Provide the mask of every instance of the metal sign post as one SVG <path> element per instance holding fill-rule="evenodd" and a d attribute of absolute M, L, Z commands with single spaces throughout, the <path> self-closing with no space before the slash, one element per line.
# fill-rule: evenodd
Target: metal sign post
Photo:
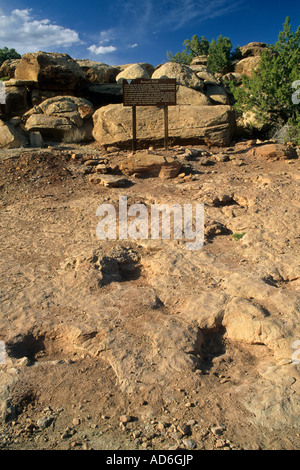
<path fill-rule="evenodd" d="M 133 132 L 132 141 L 132 151 L 135 152 L 136 150 L 136 106 L 132 106 L 132 134 Z"/>
<path fill-rule="evenodd" d="M 132 80 L 123 80 L 123 106 L 132 106 L 132 148 L 134 153 L 136 150 L 136 106 L 149 106 L 164 107 L 164 145 L 166 150 L 168 150 L 168 106 L 172 105 L 172 106 L 176 105 L 176 79 L 136 79 Z"/>
<path fill-rule="evenodd" d="M 164 123 L 165 133 L 164 144 L 165 150 L 168 150 L 168 106 L 164 106 Z"/>

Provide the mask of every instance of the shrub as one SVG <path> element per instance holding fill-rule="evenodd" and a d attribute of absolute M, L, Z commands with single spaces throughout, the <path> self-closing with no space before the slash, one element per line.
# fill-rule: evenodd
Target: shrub
<path fill-rule="evenodd" d="M 21 58 L 21 55 L 14 49 L 8 49 L 7 47 L 3 47 L 5 48 L 0 49 L 0 66 L 2 65 L 4 61 L 11 59 L 17 59 Z"/>
<path fill-rule="evenodd" d="M 223 73 L 232 62 L 232 61 L 240 58 L 241 56 L 240 48 L 238 47 L 232 51 L 232 45 L 230 39 L 220 35 L 215 42 L 214 38 L 210 44 L 206 37 L 202 36 L 200 40 L 197 35 L 194 35 L 191 40 L 187 39 L 183 43 L 185 50 L 177 53 L 173 56 L 169 50 L 167 53 L 167 58 L 173 62 L 176 62 L 189 65 L 194 57 L 204 55 L 208 57 L 207 65 L 213 73 Z"/>
<path fill-rule="evenodd" d="M 259 124 L 263 126 L 266 130 L 282 126 L 288 122 L 294 133 L 299 132 L 300 115 L 299 104 L 294 104 L 292 100 L 293 91 L 292 84 L 296 81 L 300 79 L 300 25 L 295 33 L 291 32 L 290 18 L 287 17 L 283 26 L 283 30 L 279 35 L 278 40 L 274 45 L 270 45 L 268 49 L 262 52 L 258 70 L 253 72 L 253 78 L 243 76 L 241 87 L 231 83 L 230 88 L 235 100 L 235 108 L 238 112 L 244 113 L 251 110 L 255 115 L 255 121 Z"/>

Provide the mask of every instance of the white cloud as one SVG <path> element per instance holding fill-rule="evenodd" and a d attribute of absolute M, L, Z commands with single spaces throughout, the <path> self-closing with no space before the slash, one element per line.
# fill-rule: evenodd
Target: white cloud
<path fill-rule="evenodd" d="M 157 0 L 145 0 L 142 2 L 139 0 L 118 0 L 117 5 L 121 11 L 124 22 L 134 21 L 136 25 L 135 29 L 137 33 L 141 33 L 148 34 L 148 30 L 153 30 L 154 25 L 157 30 L 177 30 L 187 25 L 192 21 L 202 22 L 211 19 L 225 15 L 239 8 L 246 0 L 160 0 L 158 3 Z"/>
<path fill-rule="evenodd" d="M 31 9 L 15 9 L 8 15 L 1 14 L 0 19 L 0 42 L 10 48 L 15 48 L 19 53 L 23 54 L 26 52 L 34 52 L 38 50 L 60 47 L 68 47 L 75 44 L 82 44 L 78 34 L 75 30 L 51 23 L 50 19 L 43 19 L 39 20 L 34 18 Z"/>
<path fill-rule="evenodd" d="M 97 46 L 94 44 L 89 47 L 88 48 L 89 51 L 96 55 L 107 54 L 116 51 L 117 49 L 116 47 L 111 45 L 109 46 Z"/>
<path fill-rule="evenodd" d="M 100 31 L 98 45 L 94 44 L 93 44 L 86 49 L 92 53 L 92 54 L 99 55 L 108 54 L 116 51 L 117 49 L 116 47 L 108 43 L 115 40 L 116 30 L 112 28 L 110 29 Z"/>
<path fill-rule="evenodd" d="M 114 40 L 115 38 L 116 31 L 113 28 L 109 29 L 100 31 L 100 37 L 99 44 L 102 45 Z"/>
<path fill-rule="evenodd" d="M 167 13 L 159 15 L 161 16 L 157 20 L 157 27 L 168 27 L 174 30 L 179 29 L 193 20 L 201 21 L 202 22 L 206 20 L 211 19 L 225 15 L 239 8 L 243 2 L 243 0 L 178 0 L 160 0 L 160 8 Z"/>

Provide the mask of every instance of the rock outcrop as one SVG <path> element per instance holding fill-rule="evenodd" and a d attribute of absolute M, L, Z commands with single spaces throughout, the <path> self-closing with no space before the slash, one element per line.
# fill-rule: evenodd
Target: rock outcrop
<path fill-rule="evenodd" d="M 266 159 L 288 160 L 293 159 L 297 159 L 298 157 L 296 149 L 290 146 L 284 144 L 274 143 L 270 143 L 254 147 L 251 151 L 252 156 L 255 156 L 259 158 Z"/>
<path fill-rule="evenodd" d="M 234 72 L 240 74 L 245 75 L 251 77 L 253 76 L 253 69 L 255 72 L 258 68 L 260 60 L 260 56 L 262 52 L 268 49 L 267 44 L 262 42 L 252 42 L 240 48 L 242 55 L 242 59 L 235 64 L 234 68 Z"/>
<path fill-rule="evenodd" d="M 207 106 L 211 105 L 211 103 L 210 99 L 206 96 L 204 92 L 197 91 L 191 88 L 185 87 L 187 86 L 177 85 L 176 98 L 177 105 L 184 105 L 203 106 Z"/>
<path fill-rule="evenodd" d="M 18 130 L 12 125 L 8 123 L 6 123 L 1 120 L 0 121 L 0 149 L 6 149 L 17 148 L 22 147 L 27 145 L 28 141 L 26 137 Z"/>
<path fill-rule="evenodd" d="M 111 66 L 104 63 L 91 61 L 86 59 L 74 60 L 67 54 L 37 52 L 26 54 L 15 63 L 14 77 L 6 82 L 6 102 L 5 113 L 1 116 L 7 121 L 14 117 L 24 117 L 25 125 L 25 132 L 40 132 L 44 139 L 56 140 L 65 139 L 72 132 L 77 134 L 75 141 L 90 139 L 92 122 L 87 120 L 82 124 L 82 118 L 73 107 L 76 97 L 87 99 L 94 110 L 98 110 L 93 123 L 99 123 L 99 116 L 113 113 L 114 123 L 110 122 L 106 137 L 100 129 L 95 129 L 93 135 L 105 143 L 124 143 L 130 140 L 131 133 L 128 120 L 128 110 L 124 110 L 121 106 L 117 108 L 101 109 L 111 105 L 120 105 L 123 100 L 122 79 L 148 78 L 146 79 L 175 78 L 177 82 L 177 109 L 170 110 L 170 118 L 177 122 L 170 129 L 174 141 L 194 141 L 205 142 L 209 141 L 226 145 L 233 134 L 232 128 L 233 114 L 223 110 L 208 110 L 207 107 L 231 104 L 228 95 L 222 84 L 199 59 L 191 67 L 171 62 L 155 67 L 148 63 L 140 63 Z M 144 123 L 141 137 L 140 142 L 154 142 L 161 137 L 162 120 L 159 113 L 140 109 L 139 113 Z M 114 114 L 114 109 L 119 109 L 120 115 Z M 62 97 L 74 97 L 73 101 Z M 118 132 L 123 128 L 123 136 Z M 150 123 L 150 118 L 154 119 L 154 123 Z"/>
<path fill-rule="evenodd" d="M 115 78 L 120 72 L 120 68 L 110 66 L 104 63 L 97 62 L 91 61 L 87 59 L 80 60 L 76 60 L 76 61 L 84 73 L 88 82 L 95 84 L 111 83 L 115 83 Z"/>
<path fill-rule="evenodd" d="M 20 61 L 20 59 L 11 59 L 3 62 L 0 68 L 0 78 L 14 78 L 15 70 Z"/>
<path fill-rule="evenodd" d="M 67 54 L 40 52 L 24 54 L 15 70 L 15 79 L 30 80 L 36 82 L 38 88 L 49 90 L 60 90 L 64 89 L 70 90 L 81 89 L 87 82 L 87 80 L 84 73 L 78 64 Z"/>
<path fill-rule="evenodd" d="M 206 66 L 208 58 L 209 57 L 205 55 L 201 55 L 193 58 L 190 65 L 202 65 Z"/>
<path fill-rule="evenodd" d="M 156 70 L 154 72 L 152 76 L 153 79 L 166 78 L 176 78 L 177 84 L 185 86 L 192 88 L 196 90 L 202 90 L 204 85 L 203 80 L 201 80 L 191 68 L 185 65 L 180 64 L 173 62 L 168 62 L 160 67 Z"/>
<path fill-rule="evenodd" d="M 124 78 L 125 79 L 138 79 L 140 78 L 145 79 L 149 79 L 152 77 L 151 76 L 146 69 L 146 68 L 139 64 L 134 64 L 126 68 L 117 75 L 116 80 L 117 83 L 123 83 Z"/>
<path fill-rule="evenodd" d="M 10 81 L 5 81 L 6 105 L 6 111 L 9 116 L 19 116 L 23 114 L 27 111 L 30 106 L 30 95 L 29 86 L 32 85 L 32 82 L 15 80 L 15 79 L 8 80 Z"/>
<path fill-rule="evenodd" d="M 208 84 L 206 87 L 206 96 L 210 99 L 213 104 L 217 104 L 228 105 L 229 103 L 229 98 L 225 90 L 222 86 L 214 84 Z"/>
<path fill-rule="evenodd" d="M 261 52 L 265 51 L 268 47 L 266 43 L 262 42 L 252 42 L 240 48 L 242 54 L 242 58 L 252 57 L 256 56 L 260 56 Z"/>
<path fill-rule="evenodd" d="M 235 73 L 239 73 L 239 74 L 248 76 L 252 78 L 253 76 L 253 71 L 257 70 L 260 60 L 260 56 L 256 56 L 254 57 L 250 56 L 245 58 L 241 60 L 235 65 L 234 69 Z"/>
<path fill-rule="evenodd" d="M 195 64 L 197 65 L 191 65 L 189 66 L 196 74 L 201 80 L 204 80 L 204 84 L 211 83 L 218 85 L 220 83 L 219 82 L 209 69 L 209 68 L 203 65 Z"/>
<path fill-rule="evenodd" d="M 230 106 L 201 106 L 180 105 L 169 107 L 169 138 L 172 143 L 194 142 L 201 143 L 209 143 L 214 145 L 225 146 L 230 143 L 234 130 L 235 120 L 233 111 Z M 94 125 L 93 136 L 101 145 L 117 145 L 126 146 L 130 145 L 132 138 L 132 123 L 131 108 L 120 105 L 110 105 L 101 108 L 96 111 L 93 116 Z M 164 137 L 164 120 L 162 111 L 154 107 L 139 107 L 137 111 L 137 137 L 139 144 L 148 144 L 161 142 Z"/>
<path fill-rule="evenodd" d="M 56 141 L 59 140 L 70 142 L 86 141 L 91 140 L 92 122 L 91 117 L 94 111 L 91 103 L 85 99 L 67 96 L 61 96 L 48 99 L 39 105 L 33 108 L 24 115 L 26 121 L 25 128 L 27 132 L 39 131 L 43 138 Z"/>
<path fill-rule="evenodd" d="M 182 167 L 181 163 L 176 158 L 172 157 L 168 157 L 161 155 L 149 154 L 145 154 L 140 152 L 131 156 L 120 165 L 120 169 L 124 174 L 128 174 L 130 175 L 135 174 L 149 176 L 159 176 L 165 178 L 168 173 L 169 176 L 175 177 L 178 175 Z"/>

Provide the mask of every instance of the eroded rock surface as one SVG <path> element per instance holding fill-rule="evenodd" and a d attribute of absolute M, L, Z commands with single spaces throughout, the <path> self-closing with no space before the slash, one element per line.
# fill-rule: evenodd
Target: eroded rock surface
<path fill-rule="evenodd" d="M 153 433 L 152 448 L 167 448 L 175 438 L 182 445 L 182 419 L 200 423 L 189 432 L 197 448 L 209 448 L 229 445 L 217 443 L 212 427 L 241 448 L 295 448 L 299 407 L 299 363 L 296 346 L 300 338 L 299 321 L 299 257 L 298 228 L 299 158 L 269 159 L 256 157 L 254 140 L 226 148 L 173 148 L 167 156 L 180 160 L 182 167 L 178 177 L 166 180 L 145 174 L 142 179 L 128 174 L 129 186 L 118 188 L 92 184 L 89 176 L 100 161 L 106 161 L 108 175 L 122 177 L 122 163 L 133 157 L 117 149 L 105 151 L 91 146 L 71 152 L 40 151 L 29 155 L 25 152 L 16 158 L 2 158 L 1 186 L 3 193 L 1 223 L 2 227 L 1 288 L 2 296 L 1 337 L 7 347 L 7 362 L 2 366 L 2 419 L 11 419 L 11 413 L 18 411 L 26 396 L 36 396 L 36 419 L 40 418 L 38 405 L 65 409 L 59 418 L 52 413 L 56 429 L 77 410 L 78 400 L 89 400 L 89 414 L 102 432 L 107 414 L 116 432 L 120 429 L 119 416 L 136 416 L 136 421 L 129 420 L 139 431 L 145 433 L 150 421 L 164 422 Z M 126 194 L 128 207 L 139 202 L 150 212 L 152 204 L 205 204 L 205 236 L 203 249 L 187 250 L 185 239 L 137 239 L 99 240 L 96 235 L 98 205 L 110 203 L 119 211 L 119 197 Z M 94 447 L 101 446 L 89 429 L 88 434 Z M 55 431 L 50 427 L 47 436 L 55 436 Z M 75 415 L 76 427 L 82 418 Z M 105 382 L 112 389 L 104 391 Z M 209 157 L 210 165 L 203 164 Z"/>

